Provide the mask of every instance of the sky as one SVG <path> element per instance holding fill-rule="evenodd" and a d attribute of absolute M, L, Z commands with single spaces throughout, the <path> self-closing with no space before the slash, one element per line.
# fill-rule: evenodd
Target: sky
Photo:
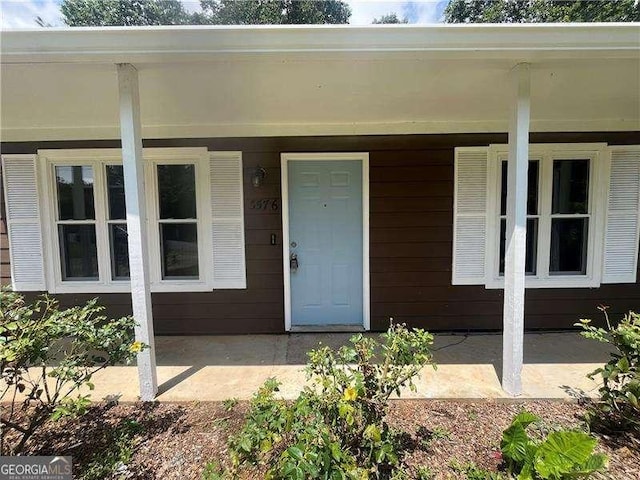
<path fill-rule="evenodd" d="M 408 18 L 409 23 L 421 24 L 441 22 L 444 10 L 449 0 L 390 1 L 382 0 L 347 0 L 352 12 L 350 24 L 365 25 L 372 23 L 373 19 L 389 13 L 395 13 L 400 17 Z M 0 28 L 23 28 L 36 27 L 35 18 L 39 16 L 46 22 L 54 26 L 64 26 L 61 18 L 59 5 L 63 0 L 0 0 Z M 181 0 L 187 10 L 192 12 L 200 9 L 200 0 Z"/>

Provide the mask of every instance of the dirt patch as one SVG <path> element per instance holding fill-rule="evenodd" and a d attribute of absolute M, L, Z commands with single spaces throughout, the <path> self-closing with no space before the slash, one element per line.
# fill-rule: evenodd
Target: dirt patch
<path fill-rule="evenodd" d="M 452 465 L 472 462 L 485 469 L 496 470 L 501 462 L 499 444 L 502 433 L 517 413 L 525 409 L 541 417 L 545 427 L 560 426 L 567 428 L 584 428 L 582 417 L 585 409 L 576 403 L 549 401 L 506 402 L 502 401 L 483 402 L 417 401 L 405 400 L 392 403 L 389 418 L 390 424 L 409 432 L 419 445 L 404 460 L 413 473 L 420 466 L 429 467 L 437 479 L 464 478 L 453 471 Z M 632 438 L 598 436 L 600 441 L 598 451 L 606 453 L 610 460 L 610 470 L 600 478 L 622 480 L 636 480 L 640 478 L 640 439 Z"/>
<path fill-rule="evenodd" d="M 229 410 L 220 402 L 142 403 L 92 407 L 87 415 L 79 419 L 54 423 L 32 440 L 27 453 L 45 455 L 73 455 L 75 477 L 81 478 L 90 466 L 107 458 L 114 443 L 113 432 L 134 420 L 136 427 L 130 441 L 133 450 L 130 461 L 119 469 L 117 478 L 144 479 L 200 479 L 206 463 L 211 460 L 227 464 L 229 456 L 226 445 L 228 437 L 239 430 L 247 410 L 247 402 L 241 402 Z M 493 402 L 467 402 L 424 400 L 398 400 L 391 403 L 388 421 L 392 427 L 405 431 L 407 451 L 404 461 L 411 478 L 416 478 L 418 467 L 428 467 L 436 480 L 464 478 L 454 467 L 471 461 L 482 468 L 494 470 L 500 465 L 499 442 L 503 430 L 519 410 L 526 409 L 540 416 L 546 425 L 582 428 L 583 407 L 575 403 L 549 401 Z M 601 478 L 620 480 L 637 480 L 640 476 L 640 438 L 599 434 L 599 450 L 610 457 L 610 469 Z M 262 473 L 246 472 L 245 478 L 262 478 Z"/>

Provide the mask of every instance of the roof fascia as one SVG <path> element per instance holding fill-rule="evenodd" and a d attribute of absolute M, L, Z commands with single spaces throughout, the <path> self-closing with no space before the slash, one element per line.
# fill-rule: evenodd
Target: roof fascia
<path fill-rule="evenodd" d="M 170 62 L 252 54 L 310 54 L 314 53 L 343 54 L 367 52 L 382 55 L 403 52 L 420 52 L 424 56 L 454 58 L 499 58 L 525 60 L 540 58 L 640 58 L 640 23 L 610 23 L 606 24 L 538 24 L 426 25 L 327 26 L 197 26 L 74 28 L 48 28 L 33 30 L 5 30 L 1 32 L 1 63 L 117 63 L 122 62 L 143 63 Z"/>

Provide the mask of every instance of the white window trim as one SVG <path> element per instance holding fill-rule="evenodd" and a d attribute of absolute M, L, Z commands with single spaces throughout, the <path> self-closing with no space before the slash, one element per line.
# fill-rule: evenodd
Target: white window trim
<path fill-rule="evenodd" d="M 212 290 L 212 257 L 207 253 L 211 251 L 211 216 L 210 187 L 208 181 L 210 177 L 209 166 L 209 155 L 206 149 L 177 149 L 180 151 L 170 151 L 163 149 L 153 149 L 148 151 L 143 149 L 143 156 L 147 162 L 145 166 L 147 211 L 150 264 L 150 281 L 152 291 L 162 291 L 171 292 L 177 289 L 186 291 L 201 290 Z M 195 280 L 162 279 L 159 225 L 158 185 L 156 170 L 156 166 L 162 164 L 166 165 L 195 164 L 197 234 L 198 238 L 198 251 L 199 279 Z"/>
<path fill-rule="evenodd" d="M 531 144 L 529 150 L 531 160 L 540 160 L 538 201 L 539 205 L 538 245 L 536 274 L 525 278 L 525 288 L 592 288 L 599 287 L 601 283 L 604 239 L 604 227 L 606 223 L 606 201 L 608 194 L 608 180 L 610 152 L 606 143 L 582 143 L 580 144 Z M 590 216 L 588 238 L 587 268 L 585 276 L 567 275 L 548 275 L 550 246 L 550 222 L 552 178 L 552 159 L 569 159 L 578 158 L 590 158 L 589 211 Z M 500 187 L 501 162 L 508 156 L 508 145 L 490 145 L 488 157 L 487 243 L 486 264 L 486 289 L 504 289 L 504 278 L 499 275 L 499 249 Z"/>
<path fill-rule="evenodd" d="M 126 280 L 112 280 L 109 238 L 107 219 L 108 200 L 107 195 L 105 165 L 122 164 L 121 149 L 61 149 L 57 150 L 38 150 L 38 166 L 42 195 L 40 199 L 42 214 L 42 226 L 45 249 L 45 266 L 48 291 L 55 294 L 64 293 L 118 293 L 130 292 L 130 282 Z M 154 148 L 144 149 L 147 217 L 150 226 L 148 230 L 151 290 L 155 292 L 194 291 L 209 291 L 213 289 L 211 249 L 211 210 L 209 188 L 209 153 L 205 147 L 183 148 Z M 159 234 L 157 227 L 157 182 L 155 178 L 155 167 L 158 163 L 167 164 L 193 163 L 196 167 L 196 191 L 198 236 L 199 280 L 161 280 Z M 62 281 L 59 240 L 56 223 L 57 198 L 54 169 L 55 165 L 91 165 L 94 171 L 94 203 L 96 215 L 96 235 L 99 281 Z"/>

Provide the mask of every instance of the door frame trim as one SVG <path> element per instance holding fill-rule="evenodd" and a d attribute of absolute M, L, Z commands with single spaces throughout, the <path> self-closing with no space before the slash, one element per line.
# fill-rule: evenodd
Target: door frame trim
<path fill-rule="evenodd" d="M 281 153 L 281 180 L 282 202 L 282 232 L 284 296 L 285 331 L 291 331 L 292 324 L 290 271 L 289 266 L 289 221 L 289 206 L 288 171 L 289 161 L 335 161 L 356 160 L 361 161 L 362 169 L 362 198 L 363 268 L 363 327 L 365 331 L 370 331 L 370 288 L 369 243 L 369 152 L 324 153 L 320 152 L 312 153 Z"/>

